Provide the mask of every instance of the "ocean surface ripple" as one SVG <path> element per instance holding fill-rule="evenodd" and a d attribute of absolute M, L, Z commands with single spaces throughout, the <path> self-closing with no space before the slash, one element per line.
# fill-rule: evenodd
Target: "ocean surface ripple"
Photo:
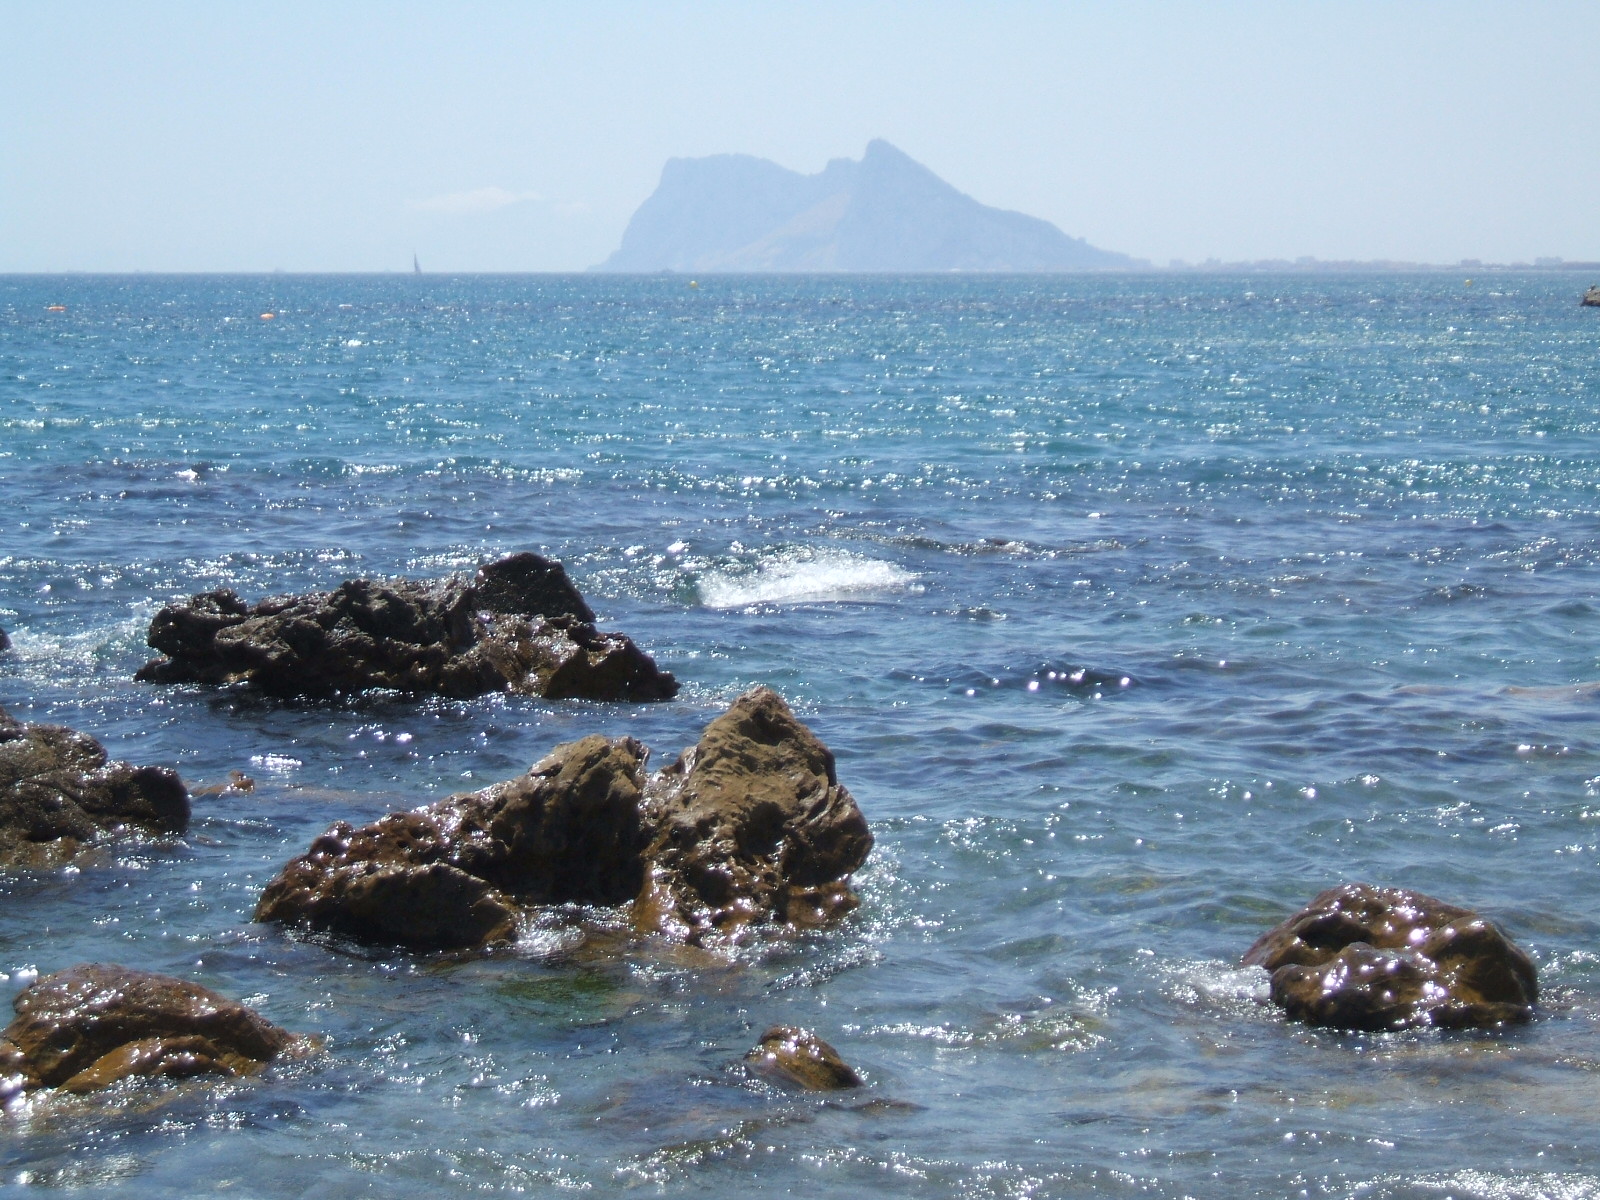
<path fill-rule="evenodd" d="M 1543 271 L 1464 282 L 1452 275 L 1051 278 L 715 278 L 343 277 L 0 277 L 0 622 L 15 644 L 0 660 L 0 707 L 93 733 L 118 757 L 175 765 L 194 788 L 248 773 L 254 793 L 202 796 L 181 842 L 121 844 L 75 870 L 0 876 L 0 1001 L 43 972 L 94 959 L 175 973 L 248 1001 L 288 1029 L 325 1034 L 327 1054 L 253 1080 L 138 1089 L 96 1102 L 39 1098 L 0 1114 L 0 1190 L 31 1183 L 144 1197 L 516 1193 L 978 1197 L 1600 1197 L 1593 1119 L 1600 1063 L 1600 315 L 1575 303 L 1586 280 Z M 557 743 L 592 732 L 634 735 L 666 756 L 752 683 L 778 688 L 827 743 L 878 836 L 857 912 L 838 929 L 758 945 L 725 962 L 657 946 L 585 950 L 556 922 L 509 952 L 476 959 L 336 951 L 248 921 L 264 881 L 335 819 L 363 820 L 517 774 Z M 150 616 L 169 599 L 224 585 L 250 596 L 331 586 L 353 575 L 439 576 L 521 548 L 560 556 L 606 626 L 627 631 L 685 683 L 675 702 L 630 707 L 498 697 L 287 704 L 233 692 L 133 684 Z M 1531 1026 L 1497 1034 L 1335 1035 L 1285 1024 L 1238 957 L 1258 934 L 1325 886 L 1348 879 L 1409 886 L 1491 914 L 1538 961 L 1546 1002 Z M 813 1026 L 865 1074 L 869 1088 L 842 1101 L 780 1092 L 745 1075 L 739 1057 L 774 1023 Z"/>

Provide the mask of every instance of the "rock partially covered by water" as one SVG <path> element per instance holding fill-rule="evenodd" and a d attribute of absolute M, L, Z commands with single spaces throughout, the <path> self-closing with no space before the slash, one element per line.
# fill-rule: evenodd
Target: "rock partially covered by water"
<path fill-rule="evenodd" d="M 1292 1018 L 1318 1026 L 1374 1031 L 1430 1026 L 1453 1028 L 1482 1027 L 1529 1020 L 1537 999 L 1536 971 L 1531 959 L 1491 922 L 1475 913 L 1408 890 L 1349 883 L 1320 893 L 1307 907 L 1261 937 L 1243 957 L 1246 965 L 1259 965 L 1271 972 L 1270 997 Z"/>
<path fill-rule="evenodd" d="M 10 639 L 6 631 L 0 627 L 0 653 L 10 649 L 11 645 Z"/>
<path fill-rule="evenodd" d="M 240 1075 L 252 1073 L 303 1040 L 210 989 L 176 978 L 112 965 L 82 964 L 40 979 L 14 998 L 15 1020 L 0 1033 L 0 1095 L 39 1088 L 56 1088 L 75 1093 L 97 1091 L 130 1076 L 184 1077 L 206 1073 Z"/>
<path fill-rule="evenodd" d="M 200 594 L 162 609 L 151 622 L 147 643 L 163 654 L 139 670 L 138 680 L 162 683 L 248 684 L 270 694 L 288 697 L 322 697 L 378 689 L 467 697 L 500 690 L 560 699 L 651 701 L 672 698 L 679 685 L 625 635 L 597 631 L 592 613 L 557 561 L 522 552 L 483 566 L 472 580 L 398 581 L 349 580 L 330 592 L 274 597 L 250 605 L 228 589 Z"/>
<path fill-rule="evenodd" d="M 861 1086 L 862 1081 L 858 1073 L 846 1063 L 832 1046 L 811 1031 L 791 1026 L 773 1026 L 765 1032 L 757 1045 L 746 1054 L 745 1061 L 755 1071 L 783 1083 L 813 1091 L 841 1090 Z"/>
<path fill-rule="evenodd" d="M 550 904 L 631 905 L 635 927 L 697 943 L 736 937 L 745 926 L 756 924 L 818 925 L 855 906 L 848 876 L 864 861 L 873 841 L 857 805 L 836 779 L 832 755 L 775 693 L 762 687 L 747 694 L 708 726 L 700 741 L 663 772 L 646 775 L 647 749 L 634 739 L 591 736 L 558 747 L 521 777 L 356 828 L 341 821 L 321 836 L 266 887 L 255 918 L 366 942 L 434 949 L 475 947 L 514 939 L 519 916 L 530 906 Z"/>
<path fill-rule="evenodd" d="M 741 697 L 706 728 L 699 742 L 653 778 L 645 796 L 644 815 L 651 837 L 645 855 L 650 871 L 634 911 L 636 925 L 698 941 L 711 935 L 736 933 L 744 924 L 776 919 L 798 926 L 819 926 L 854 908 L 857 901 L 847 882 L 869 853 L 873 838 L 852 795 L 836 781 L 834 755 L 770 688 L 757 688 Z"/>
<path fill-rule="evenodd" d="M 52 866 L 72 859 L 84 845 L 111 834 L 135 830 L 156 836 L 181 834 L 188 827 L 189 795 L 179 776 L 170 769 L 110 761 L 105 750 L 95 739 L 62 726 L 20 723 L 0 709 L 0 866 Z"/>

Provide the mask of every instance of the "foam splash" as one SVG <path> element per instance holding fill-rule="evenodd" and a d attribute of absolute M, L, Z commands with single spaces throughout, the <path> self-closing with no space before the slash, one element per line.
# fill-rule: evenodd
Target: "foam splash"
<path fill-rule="evenodd" d="M 798 548 L 764 553 L 758 560 L 708 571 L 697 583 L 698 598 L 704 606 L 715 609 L 733 609 L 756 605 L 863 601 L 917 590 L 917 575 L 893 563 L 834 549 L 816 550 Z"/>

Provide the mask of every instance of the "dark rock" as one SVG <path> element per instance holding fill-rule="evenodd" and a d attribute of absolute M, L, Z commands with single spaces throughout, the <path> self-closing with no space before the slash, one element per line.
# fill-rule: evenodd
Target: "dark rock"
<path fill-rule="evenodd" d="M 771 690 L 757 688 L 709 725 L 699 743 L 663 772 L 646 776 L 647 749 L 633 739 L 592 736 L 560 746 L 521 777 L 409 812 L 393 813 L 359 830 L 339 822 L 284 868 L 264 891 L 254 918 L 367 942 L 430 949 L 474 947 L 514 939 L 519 916 L 532 904 L 631 905 L 635 926 L 695 943 L 736 934 L 750 924 L 819 925 L 855 906 L 847 877 L 864 861 L 873 841 L 854 799 L 835 781 L 832 755 Z"/>
<path fill-rule="evenodd" d="M 1489 1026 L 1529 1020 L 1538 996 L 1533 962 L 1493 924 L 1473 912 L 1406 889 L 1349 884 L 1322 892 L 1307 907 L 1258 939 L 1243 958 L 1246 965 L 1259 965 L 1271 972 L 1271 999 L 1295 1019 L 1333 1028 L 1380 1031 L 1426 1026 L 1455 1028 Z"/>
<path fill-rule="evenodd" d="M 770 688 L 757 688 L 744 695 L 707 727 L 698 743 L 652 779 L 645 801 L 646 823 L 653 833 L 646 855 L 651 870 L 634 912 L 635 925 L 699 941 L 712 934 L 735 934 L 742 925 L 777 919 L 798 926 L 819 926 L 854 908 L 857 902 L 847 877 L 865 860 L 874 840 L 854 799 L 837 781 L 833 754 Z"/>
<path fill-rule="evenodd" d="M 1600 285 L 1596 285 L 1588 288 L 1581 299 L 1581 306 L 1587 306 L 1600 307 Z"/>
<path fill-rule="evenodd" d="M 0 652 L 3 652 L 11 648 L 11 641 L 8 635 L 4 629 L 0 627 Z"/>
<path fill-rule="evenodd" d="M 49 1087 L 77 1093 L 99 1090 L 129 1076 L 185 1077 L 205 1073 L 236 1075 L 253 1073 L 280 1054 L 305 1042 L 248 1009 L 206 988 L 177 978 L 110 965 L 84 964 L 42 978 L 14 998 L 15 1019 L 0 1035 L 0 1092 Z"/>
<path fill-rule="evenodd" d="M 48 866 L 71 860 L 85 844 L 107 835 L 134 829 L 156 836 L 181 834 L 188 827 L 189 795 L 178 774 L 167 768 L 134 766 L 122 761 L 109 761 L 103 747 L 92 738 L 62 726 L 20 723 L 0 709 L 0 866 Z"/>
<path fill-rule="evenodd" d="M 856 1071 L 845 1063 L 834 1048 L 811 1031 L 790 1026 L 773 1026 L 765 1032 L 757 1045 L 746 1054 L 745 1061 L 757 1072 L 784 1083 L 813 1091 L 851 1089 L 862 1085 L 862 1080 Z"/>
<path fill-rule="evenodd" d="M 164 655 L 140 668 L 137 679 L 160 683 L 248 684 L 270 694 L 288 697 L 321 697 L 378 689 L 462 697 L 502 690 L 559 699 L 659 701 L 676 695 L 677 682 L 625 636 L 596 630 L 592 613 L 557 562 L 526 552 L 485 565 L 470 582 L 456 578 L 438 582 L 349 580 L 330 592 L 268 598 L 251 606 L 229 589 L 200 594 L 162 609 L 151 622 L 147 642 Z"/>

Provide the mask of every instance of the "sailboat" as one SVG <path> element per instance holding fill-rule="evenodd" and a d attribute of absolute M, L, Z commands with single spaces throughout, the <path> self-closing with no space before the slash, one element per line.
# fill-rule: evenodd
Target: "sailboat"
<path fill-rule="evenodd" d="M 421 275 L 420 263 L 414 250 L 413 259 L 413 266 L 414 274 Z"/>

